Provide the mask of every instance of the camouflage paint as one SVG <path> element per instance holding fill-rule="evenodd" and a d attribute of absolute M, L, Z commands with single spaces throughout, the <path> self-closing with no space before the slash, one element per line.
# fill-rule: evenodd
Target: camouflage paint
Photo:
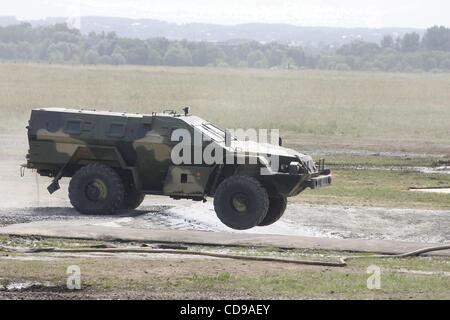
<path fill-rule="evenodd" d="M 171 150 L 179 142 L 170 140 L 173 130 L 183 128 L 192 133 L 208 122 L 196 116 L 164 113 L 147 115 L 128 113 L 104 112 L 58 108 L 33 109 L 28 126 L 29 150 L 27 157 L 27 167 L 35 169 L 42 175 L 55 177 L 59 173 L 66 177 L 70 177 L 81 167 L 89 163 L 100 162 L 115 168 L 118 172 L 129 174 L 137 188 L 147 194 L 164 194 L 176 197 L 195 198 L 202 198 L 207 195 L 213 196 L 218 183 L 228 176 L 234 174 L 245 174 L 254 176 L 261 180 L 271 194 L 296 195 L 308 187 L 312 177 L 322 176 L 311 157 L 281 146 L 234 140 L 227 146 L 224 141 L 214 141 L 222 150 L 224 159 L 227 155 L 234 160 L 232 165 L 223 161 L 226 165 L 208 164 L 174 166 L 171 159 Z M 279 157 L 281 169 L 266 176 L 260 176 L 260 169 L 266 163 L 259 153 Z M 286 168 L 293 162 L 299 163 L 301 171 L 296 174 L 289 174 Z"/>

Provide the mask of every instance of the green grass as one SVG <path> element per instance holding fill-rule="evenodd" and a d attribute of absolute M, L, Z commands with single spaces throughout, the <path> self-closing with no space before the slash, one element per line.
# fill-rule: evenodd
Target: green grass
<path fill-rule="evenodd" d="M 422 173 L 378 170 L 333 170 L 333 186 L 318 190 L 308 190 L 292 200 L 307 203 L 316 203 L 342 205 L 368 206 L 402 208 L 450 209 L 449 194 L 422 193 L 409 191 L 409 188 L 414 187 L 424 188 L 427 187 L 450 187 L 450 175 L 446 174 L 426 174 Z"/>
<path fill-rule="evenodd" d="M 285 274 L 269 274 L 258 277 L 241 277 L 237 276 L 225 284 L 217 282 L 213 285 L 226 289 L 232 287 L 238 287 L 247 290 L 259 290 L 269 295 L 299 298 L 303 297 L 310 298 L 338 299 L 342 298 L 359 299 L 378 299 L 382 298 L 397 299 L 423 298 L 448 299 L 449 295 L 448 288 L 449 282 L 439 277 L 423 277 L 407 275 L 391 274 L 386 274 L 381 277 L 381 290 L 368 290 L 366 282 L 368 277 L 366 273 L 361 271 L 357 272 L 344 272 L 328 270 L 322 272 L 304 271 Z"/>
<path fill-rule="evenodd" d="M 102 245 L 106 242 L 102 241 L 96 240 L 68 239 L 64 238 L 52 238 L 36 236 L 22 236 L 0 235 L 0 245 L 16 247 L 30 247 L 53 248 L 60 248 L 69 249 L 86 248 L 94 246 Z"/>
<path fill-rule="evenodd" d="M 362 267 L 370 265 L 376 265 L 382 268 L 393 270 L 405 269 L 409 270 L 420 271 L 443 272 L 450 273 L 450 258 L 446 257 L 416 257 L 404 258 L 400 259 L 396 258 L 381 259 L 371 258 L 369 254 L 368 257 L 364 259 L 349 260 L 348 264 L 352 267 Z"/>
<path fill-rule="evenodd" d="M 230 247 L 231 254 L 258 256 L 273 256 L 291 259 L 337 262 L 339 257 L 364 256 L 368 258 L 348 260 L 347 264 L 351 267 L 362 267 L 370 265 L 377 265 L 386 269 L 404 269 L 420 271 L 433 271 L 450 272 L 450 258 L 446 257 L 428 256 L 401 258 L 389 258 L 383 259 L 371 258 L 372 255 L 378 255 L 373 253 L 343 252 L 315 249 L 283 249 L 272 247 L 259 247 L 255 248 L 243 247 Z"/>
<path fill-rule="evenodd" d="M 148 296 L 149 292 L 165 293 L 169 297 L 191 296 L 196 293 L 210 294 L 211 298 L 226 296 L 230 297 L 243 296 L 260 298 L 365 299 L 450 299 L 450 278 L 442 273 L 450 271 L 449 257 L 414 257 L 403 259 L 376 259 L 367 254 L 367 258 L 349 261 L 348 267 L 342 268 L 303 266 L 222 260 L 219 266 L 216 260 L 202 259 L 152 259 L 148 260 L 120 258 L 78 258 L 73 256 L 54 260 L 20 260 L 21 254 L 14 254 L 14 260 L 0 259 L 0 284 L 5 285 L 12 282 L 41 282 L 48 281 L 64 289 L 67 277 L 66 270 L 68 265 L 79 265 L 82 271 L 82 288 L 91 295 L 109 293 L 116 297 L 127 297 L 131 293 L 136 297 Z M 231 247 L 230 250 L 235 253 L 252 255 L 256 253 L 284 257 L 289 254 L 290 258 L 315 259 L 319 256 L 328 260 L 335 260 L 340 256 L 350 256 L 359 254 L 353 253 L 318 250 L 279 250 L 273 247 L 255 248 Z M 42 247 L 60 245 L 64 247 L 76 247 L 92 245 L 89 241 L 67 240 L 39 237 L 32 240 L 36 246 Z M 366 270 L 369 265 L 375 265 L 381 268 L 381 290 L 369 290 L 366 285 L 368 276 Z M 18 246 L 27 245 L 26 238 L 1 236 L 1 242 L 12 242 Z M 196 246 L 190 249 L 214 251 L 211 247 Z M 412 273 L 419 271 L 433 272 L 432 274 L 420 275 Z M 410 273 L 398 273 L 398 270 L 406 270 Z M 42 253 L 37 255 L 44 256 L 49 254 Z M 65 292 L 69 297 L 71 292 Z"/>
<path fill-rule="evenodd" d="M 10 125 L 25 127 L 29 109 L 40 106 L 93 107 L 110 110 L 124 110 L 136 112 L 149 112 L 191 104 L 194 113 L 204 117 L 222 126 L 232 128 L 278 128 L 285 132 L 319 135 L 408 139 L 417 139 L 423 141 L 448 141 L 450 116 L 450 74 L 404 74 L 287 70 L 254 70 L 195 68 L 84 66 L 67 66 L 28 64 L 0 64 L 0 106 L 3 117 L 12 120 L 2 124 L 3 130 L 10 130 Z"/>
<path fill-rule="evenodd" d="M 82 271 L 82 288 L 90 294 L 111 294 L 115 297 L 127 297 L 132 291 L 135 297 L 145 296 L 152 292 L 162 292 L 170 297 L 178 297 L 182 294 L 192 296 L 196 293 L 208 294 L 211 298 L 224 296 L 233 297 L 243 296 L 261 298 L 284 298 L 297 299 L 301 298 L 346 299 L 450 299 L 450 278 L 439 273 L 449 271 L 449 258 L 443 258 L 374 259 L 352 260 L 347 268 L 340 268 L 282 265 L 262 263 L 241 263 L 234 261 L 224 260 L 218 265 L 216 260 L 188 259 L 170 259 L 148 260 L 116 258 L 81 258 L 70 257 L 51 261 L 0 260 L 1 279 L 0 284 L 4 285 L 12 282 L 35 281 L 39 282 L 48 281 L 63 288 L 67 278 L 66 270 L 68 265 L 79 265 Z M 378 265 L 381 269 L 381 290 L 368 290 L 366 283 L 369 276 L 366 272 L 368 265 Z M 396 273 L 402 268 L 412 271 L 434 271 L 434 274 L 420 275 L 409 273 Z M 322 252 L 322 254 L 335 256 L 341 254 L 334 252 Z"/>

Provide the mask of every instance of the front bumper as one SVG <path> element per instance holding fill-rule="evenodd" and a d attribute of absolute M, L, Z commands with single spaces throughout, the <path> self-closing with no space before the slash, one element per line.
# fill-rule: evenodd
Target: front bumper
<path fill-rule="evenodd" d="M 299 174 L 279 173 L 272 175 L 264 176 L 260 176 L 261 181 L 267 185 L 272 186 L 271 191 L 277 194 L 280 194 L 287 197 L 291 197 L 296 196 L 308 188 L 315 189 L 321 188 L 329 186 L 332 182 L 331 171 L 329 170 L 321 170 L 313 174 Z"/>
<path fill-rule="evenodd" d="M 332 182 L 331 171 L 327 169 L 328 170 L 322 170 L 319 174 L 318 176 L 313 177 L 307 181 L 308 187 L 312 189 L 316 189 L 325 187 L 330 186 Z"/>

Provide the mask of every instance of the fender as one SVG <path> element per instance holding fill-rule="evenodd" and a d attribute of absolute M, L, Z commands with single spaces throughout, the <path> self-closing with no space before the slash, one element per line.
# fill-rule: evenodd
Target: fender
<path fill-rule="evenodd" d="M 56 175 L 47 189 L 50 194 L 52 194 L 60 189 L 59 180 L 66 174 L 69 167 L 75 165 L 86 165 L 95 162 L 104 162 L 113 167 L 119 168 L 130 172 L 135 186 L 138 191 L 142 190 L 142 185 L 139 176 L 135 167 L 129 166 L 127 164 L 116 147 L 101 146 L 93 145 L 86 145 L 82 146 L 78 146 L 70 158 L 63 166 Z"/>

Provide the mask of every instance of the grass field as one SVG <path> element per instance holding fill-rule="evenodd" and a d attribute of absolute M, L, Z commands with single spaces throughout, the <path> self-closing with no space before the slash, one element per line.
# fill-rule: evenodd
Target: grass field
<path fill-rule="evenodd" d="M 49 253 L 32 254 L 34 258 L 18 253 L 7 253 L 0 251 L 0 256 L 8 254 L 9 259 L 0 259 L 0 286 L 10 283 L 37 282 L 50 282 L 54 288 L 26 291 L 17 293 L 0 291 L 0 298 L 9 298 L 14 297 L 48 299 L 57 297 L 74 299 L 79 298 L 119 299 L 142 298 L 159 299 L 168 297 L 179 299 L 234 299 L 238 298 L 281 299 L 449 299 L 449 275 L 450 269 L 448 257 L 415 257 L 404 259 L 385 259 L 367 258 L 349 261 L 348 268 L 337 268 L 229 260 L 178 258 L 166 257 L 162 259 L 121 256 L 110 257 L 104 256 L 90 257 L 73 255 L 55 258 Z M 271 248 L 231 248 L 231 253 L 238 255 L 254 255 L 305 260 L 306 259 L 330 261 L 336 261 L 339 256 L 351 256 L 356 253 L 326 251 L 322 250 L 284 250 L 278 251 Z M 37 247 L 86 248 L 103 243 L 96 241 L 36 238 L 32 240 L 5 236 L 1 236 L 0 243 L 10 246 L 27 247 L 31 243 Z M 67 290 L 65 286 L 67 279 L 66 269 L 70 265 L 80 266 L 82 287 L 80 292 Z M 367 285 L 367 268 L 370 264 L 381 268 L 381 288 L 377 290 L 368 290 Z M 219 248 L 198 246 L 192 249 L 213 252 Z M 110 246 L 123 246 L 123 243 L 103 242 Z"/>
<path fill-rule="evenodd" d="M 195 113 L 225 127 L 234 128 L 278 128 L 285 132 L 316 135 L 384 138 L 403 140 L 436 141 L 448 141 L 450 135 L 450 74 L 403 74 L 286 70 L 253 70 L 194 68 L 117 67 L 105 66 L 68 66 L 25 64 L 4 64 L 0 65 L 0 107 L 4 119 L 9 119 L 1 123 L 2 130 L 9 130 L 11 126 L 23 129 L 30 109 L 38 106 L 95 107 L 100 109 L 141 112 L 159 111 L 169 108 L 179 109 L 181 105 L 190 105 Z"/>
<path fill-rule="evenodd" d="M 315 204 L 320 203 L 334 205 L 346 205 L 370 207 L 405 208 L 437 209 L 450 210 L 449 194 L 411 192 L 409 188 L 414 187 L 418 188 L 443 187 L 450 187 L 450 174 L 427 174 L 415 172 L 410 172 L 379 170 L 334 169 L 333 171 L 333 187 L 317 190 L 308 190 L 291 200 L 295 202 Z"/>

